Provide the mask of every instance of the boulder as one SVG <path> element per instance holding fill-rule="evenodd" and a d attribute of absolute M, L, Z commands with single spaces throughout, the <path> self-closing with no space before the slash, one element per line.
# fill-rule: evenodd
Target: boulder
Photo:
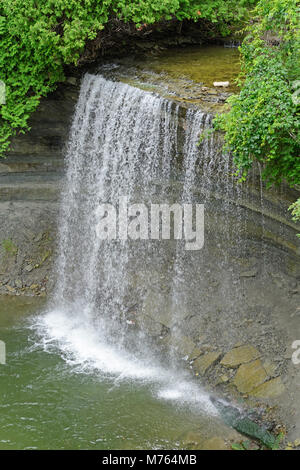
<path fill-rule="evenodd" d="M 255 277 L 258 273 L 257 269 L 250 269 L 252 270 L 245 271 L 240 274 L 240 277 L 248 278 Z"/>
<path fill-rule="evenodd" d="M 234 383 L 240 393 L 249 393 L 255 388 L 262 384 L 268 377 L 268 376 L 260 360 L 256 360 L 247 364 L 242 364 L 239 368 L 234 379 Z"/>
<path fill-rule="evenodd" d="M 221 353 L 219 352 L 210 352 L 206 354 L 201 356 L 197 359 L 194 361 L 193 366 L 194 370 L 202 375 L 204 375 L 210 367 L 214 365 L 219 359 L 221 357 Z"/>
<path fill-rule="evenodd" d="M 277 377 L 266 382 L 255 388 L 255 389 L 251 391 L 251 395 L 260 398 L 272 398 L 276 397 L 280 395 L 285 391 L 285 387 L 283 383 L 282 382 L 280 377 Z"/>
<path fill-rule="evenodd" d="M 213 85 L 216 87 L 228 87 L 230 85 L 229 81 L 224 81 L 216 82 L 218 81 L 214 82 L 213 81 Z"/>
<path fill-rule="evenodd" d="M 229 368 L 235 367 L 241 364 L 247 363 L 254 360 L 259 358 L 261 355 L 257 349 L 250 345 L 245 345 L 234 348 L 227 353 L 223 358 L 221 362 L 221 366 L 222 365 Z"/>

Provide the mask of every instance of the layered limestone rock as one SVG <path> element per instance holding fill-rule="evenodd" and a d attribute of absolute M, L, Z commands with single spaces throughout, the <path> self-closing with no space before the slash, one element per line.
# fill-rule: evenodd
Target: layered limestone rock
<path fill-rule="evenodd" d="M 60 186 L 64 163 L 63 158 L 65 145 L 79 90 L 79 85 L 76 79 L 72 84 L 68 83 L 59 87 L 57 91 L 47 98 L 43 99 L 38 109 L 33 115 L 30 121 L 31 130 L 24 135 L 16 137 L 12 142 L 11 149 L 6 159 L 2 159 L 0 163 L 0 294 L 25 295 L 45 295 L 53 280 L 52 269 L 57 237 L 57 220 L 59 208 Z"/>
<path fill-rule="evenodd" d="M 296 236 L 298 229 L 290 219 L 287 208 L 300 195 L 297 191 L 284 188 L 265 190 L 257 172 L 253 173 L 248 183 L 233 192 L 234 178 L 222 181 L 221 171 L 214 160 L 213 149 L 211 163 L 205 167 L 199 162 L 193 188 L 194 200 L 199 203 L 208 200 L 205 209 L 205 250 L 186 252 L 182 261 L 188 275 L 186 283 L 182 287 L 186 295 L 186 300 L 175 319 L 172 314 L 174 254 L 170 248 L 170 256 L 161 257 L 157 247 L 147 254 L 153 256 L 152 268 L 145 270 L 144 259 L 137 260 L 130 273 L 132 285 L 142 286 L 145 276 L 153 282 L 146 292 L 142 290 L 141 299 L 129 298 L 128 312 L 135 311 L 135 318 L 128 317 L 127 329 L 138 327 L 157 344 L 169 350 L 174 341 L 181 360 L 200 377 L 227 393 L 251 396 L 255 399 L 274 399 L 279 405 L 290 404 L 284 413 L 297 416 L 287 419 L 300 421 L 298 370 L 291 360 L 293 341 L 299 339 L 300 268 L 299 241 Z M 32 119 L 30 132 L 15 139 L 10 154 L 0 165 L 0 294 L 46 295 L 55 280 L 55 272 L 52 268 L 55 257 L 60 188 L 63 174 L 63 152 L 79 89 L 76 78 L 44 100 Z M 163 179 L 155 181 L 157 203 L 162 190 L 176 200 L 182 186 L 181 135 L 185 125 L 184 117 L 189 104 L 185 101 L 179 114 L 179 148 L 170 183 Z M 210 180 L 208 185 L 203 184 L 203 176 Z"/>

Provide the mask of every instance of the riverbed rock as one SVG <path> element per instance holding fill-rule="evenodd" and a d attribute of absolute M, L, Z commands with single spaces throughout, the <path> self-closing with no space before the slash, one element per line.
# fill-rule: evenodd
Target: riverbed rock
<path fill-rule="evenodd" d="M 203 436 L 200 434 L 199 433 L 190 431 L 190 432 L 187 433 L 183 440 L 183 444 L 185 449 L 192 450 L 200 449 L 201 445 L 202 447 L 203 440 Z"/>
<path fill-rule="evenodd" d="M 23 284 L 21 280 L 20 279 L 16 279 L 15 282 L 15 286 L 20 289 L 21 288 L 23 287 Z"/>
<path fill-rule="evenodd" d="M 26 265 L 24 269 L 26 272 L 30 272 L 35 268 L 31 265 L 28 265 L 27 266 Z"/>
<path fill-rule="evenodd" d="M 243 271 L 240 275 L 240 277 L 246 278 L 250 278 L 255 277 L 258 273 L 257 269 L 250 269 L 252 270 Z"/>
<path fill-rule="evenodd" d="M 278 364 L 275 364 L 269 361 L 265 361 L 263 364 L 263 366 L 269 376 L 271 376 L 275 374 L 278 367 Z"/>
<path fill-rule="evenodd" d="M 9 285 L 6 286 L 7 291 L 11 293 L 15 293 L 16 289 L 15 291 L 15 288 Z"/>
<path fill-rule="evenodd" d="M 257 360 L 246 364 L 242 364 L 239 368 L 236 374 L 234 379 L 234 383 L 236 387 L 240 393 L 248 393 L 252 391 L 256 387 L 262 384 L 268 377 L 268 376 L 260 360 Z"/>
<path fill-rule="evenodd" d="M 220 377 L 220 383 L 227 383 L 229 381 L 229 377 L 225 374 L 222 374 Z"/>
<path fill-rule="evenodd" d="M 38 289 L 39 285 L 37 284 L 32 284 L 30 287 L 31 290 L 35 290 Z"/>
<path fill-rule="evenodd" d="M 186 336 L 183 336 L 178 339 L 178 353 L 184 356 L 190 356 L 195 349 L 195 344 L 190 338 Z"/>
<path fill-rule="evenodd" d="M 228 87 L 230 85 L 229 81 L 219 81 L 221 82 L 216 81 L 212 83 L 214 84 L 213 85 L 216 87 Z"/>
<path fill-rule="evenodd" d="M 277 377 L 266 382 L 255 388 L 251 391 L 251 395 L 256 397 L 259 398 L 274 398 L 281 395 L 285 390 L 285 386 L 282 382 L 281 377 Z"/>
<path fill-rule="evenodd" d="M 220 437 L 214 437 L 212 438 L 207 440 L 203 442 L 202 447 L 203 450 L 227 450 L 229 449 L 227 444 L 224 439 L 223 439 Z"/>
<path fill-rule="evenodd" d="M 226 354 L 221 361 L 221 365 L 230 368 L 236 367 L 242 364 L 247 363 L 254 360 L 259 358 L 261 355 L 258 350 L 251 345 L 245 345 L 234 348 Z"/>
<path fill-rule="evenodd" d="M 210 367 L 211 367 L 218 361 L 221 356 L 221 352 L 211 352 L 199 357 L 199 358 L 194 361 L 193 366 L 194 370 L 202 375 L 204 375 Z"/>
<path fill-rule="evenodd" d="M 189 357 L 191 360 L 195 360 L 196 359 L 204 353 L 204 351 L 196 347 L 195 347 L 191 353 L 190 352 Z"/>
<path fill-rule="evenodd" d="M 214 88 L 210 88 L 206 91 L 207 95 L 218 95 L 218 94 L 217 90 L 213 89 Z"/>

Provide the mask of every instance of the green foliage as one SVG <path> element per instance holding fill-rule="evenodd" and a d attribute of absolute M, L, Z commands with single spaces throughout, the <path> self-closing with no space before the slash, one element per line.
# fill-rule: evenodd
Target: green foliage
<path fill-rule="evenodd" d="M 300 198 L 290 206 L 289 209 L 291 211 L 292 217 L 295 222 L 300 221 Z M 297 235 L 300 239 L 300 234 L 298 234 Z"/>
<path fill-rule="evenodd" d="M 176 18 L 180 20 L 189 19 L 194 20 L 205 19 L 219 24 L 223 34 L 229 33 L 229 22 L 236 22 L 245 17 L 247 6 L 253 4 L 255 0 L 96 0 L 1 0 L 0 7 L 0 79 L 6 84 L 6 104 L 0 105 L 0 157 L 8 149 L 10 138 L 18 132 L 24 132 L 28 127 L 29 116 L 37 107 L 42 96 L 46 95 L 56 87 L 57 83 L 64 80 L 64 64 L 77 64 L 88 41 L 95 39 L 113 17 L 123 22 L 130 22 L 136 24 L 137 29 L 156 22 Z"/>
<path fill-rule="evenodd" d="M 247 440 L 246 440 L 239 443 L 233 443 L 232 446 L 232 450 L 242 451 L 245 450 L 253 450 L 253 448 L 251 445 L 251 441 Z M 278 450 L 280 446 L 280 444 L 284 437 L 284 435 L 281 431 L 274 439 L 274 441 L 272 445 L 267 447 L 270 449 L 273 450 Z M 265 447 L 264 443 L 260 442 L 261 447 L 259 447 L 259 451 L 265 449 Z M 256 447 L 255 450 L 257 449 Z"/>
<path fill-rule="evenodd" d="M 233 443 L 232 446 L 232 450 L 240 450 L 238 451 L 245 450 L 252 450 L 251 445 L 251 441 L 247 440 L 246 440 L 239 443 Z"/>
<path fill-rule="evenodd" d="M 11 239 L 6 239 L 2 241 L 2 246 L 5 251 L 6 252 L 13 255 L 17 254 L 18 250 L 17 246 L 13 243 Z"/>
<path fill-rule="evenodd" d="M 284 433 L 282 432 L 280 432 L 277 436 L 274 444 L 271 450 L 278 450 L 280 446 L 280 444 L 284 437 Z"/>
<path fill-rule="evenodd" d="M 234 443 L 233 445 L 232 443 L 232 450 L 234 450 L 241 451 L 246 450 L 242 444 L 238 443 Z"/>
<path fill-rule="evenodd" d="M 291 205 L 289 209 L 293 212 L 292 213 L 293 218 L 295 221 L 300 220 L 300 197 L 296 202 Z"/>
<path fill-rule="evenodd" d="M 232 152 L 238 169 L 242 174 L 246 174 L 255 160 L 262 164 L 263 176 L 270 184 L 279 182 L 284 179 L 292 186 L 300 182 L 300 158 L 299 105 L 300 101 L 294 88 L 300 84 L 296 79 L 300 79 L 300 65 L 299 8 L 297 0 L 260 0 L 254 11 L 254 20 L 251 26 L 241 48 L 242 60 L 242 75 L 239 80 L 241 91 L 239 95 L 232 96 L 229 100 L 230 111 L 216 118 L 215 123 L 216 127 L 225 131 L 225 139 L 228 149 Z"/>

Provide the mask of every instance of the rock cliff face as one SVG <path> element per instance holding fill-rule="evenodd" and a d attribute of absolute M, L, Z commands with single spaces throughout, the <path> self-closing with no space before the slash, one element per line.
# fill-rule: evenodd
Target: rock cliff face
<path fill-rule="evenodd" d="M 300 290 L 300 249 L 296 234 L 299 229 L 292 223 L 287 211 L 288 205 L 300 195 L 284 187 L 263 192 L 258 170 L 253 173 L 247 185 L 236 192 L 234 201 L 228 188 L 219 186 L 210 192 L 214 202 L 213 209 L 207 208 L 207 224 L 206 242 L 209 249 L 209 259 L 193 257 L 186 260 L 195 282 L 205 279 L 207 289 L 196 298 L 191 293 L 188 303 L 190 310 L 183 312 L 180 321 L 182 335 L 178 340 L 178 350 L 195 372 L 226 393 L 232 393 L 232 386 L 240 394 L 259 398 L 280 397 L 281 402 L 297 403 L 299 386 L 296 370 L 291 360 L 293 340 L 300 339 L 299 322 Z M 54 262 L 56 249 L 60 188 L 64 171 L 64 150 L 79 89 L 78 79 L 70 79 L 68 83 L 59 87 L 57 91 L 43 101 L 31 120 L 31 131 L 14 139 L 8 158 L 0 162 L 0 294 L 45 296 L 52 289 L 55 278 Z M 165 304 L 162 314 L 160 296 L 148 291 L 137 320 L 155 342 L 163 342 L 162 347 L 172 339 L 172 320 Z M 158 285 L 168 288 L 164 270 L 157 271 L 154 267 L 152 274 L 154 288 Z M 221 252 L 226 252 L 226 262 L 215 270 Z M 225 218 L 220 202 L 226 200 L 229 208 Z M 138 270 L 133 273 L 133 282 L 139 282 L 138 277 L 146 274 Z M 230 275 L 229 289 L 224 294 L 224 279 Z M 195 178 L 194 193 L 202 197 Z M 175 193 L 178 182 L 174 180 L 174 187 L 169 189 Z M 234 295 L 229 293 L 232 286 L 236 286 Z M 198 179 L 203 170 L 200 165 Z M 151 314 L 158 311 L 160 316 Z"/>
<path fill-rule="evenodd" d="M 51 288 L 55 276 L 51 271 L 56 247 L 57 233 L 56 226 L 59 207 L 60 188 L 64 171 L 64 151 L 80 86 L 80 80 L 72 77 L 48 98 L 43 100 L 30 122 L 31 131 L 14 139 L 8 157 L 0 161 L 0 293 L 38 294 L 45 291 L 47 285 Z M 238 192 L 239 200 L 234 202 L 240 209 L 231 215 L 237 231 L 242 229 L 242 236 L 252 240 L 256 244 L 266 243 L 266 249 L 273 250 L 275 261 L 280 267 L 283 276 L 291 276 L 291 289 L 297 290 L 297 280 L 300 275 L 299 244 L 296 237 L 297 229 L 290 219 L 287 208 L 291 202 L 297 198 L 297 192 L 283 188 L 261 192 L 262 188 L 257 173 L 250 178 L 249 184 Z M 244 268 L 241 268 L 241 276 L 243 280 L 256 278 L 259 272 L 260 259 L 248 258 L 245 252 Z M 226 187 L 222 193 L 211 194 L 217 200 L 222 200 L 226 195 Z M 188 104 L 179 102 L 183 115 Z M 227 248 L 234 252 L 235 239 Z M 277 287 L 284 284 L 284 280 L 277 280 Z M 202 193 L 195 183 L 195 193 Z M 184 126 L 184 122 L 179 121 L 179 126 Z M 179 183 L 174 180 L 174 187 Z M 201 177 L 201 167 L 198 175 Z"/>
<path fill-rule="evenodd" d="M 0 161 L 0 293 L 5 294 L 45 295 L 47 287 L 51 281 L 51 270 L 56 243 L 56 227 L 59 203 L 60 184 L 63 172 L 63 158 L 64 148 L 78 94 L 79 86 L 72 82 L 62 86 L 48 98 L 42 101 L 36 113 L 32 116 L 30 124 L 31 128 L 29 132 L 14 139 L 8 157 Z"/>

